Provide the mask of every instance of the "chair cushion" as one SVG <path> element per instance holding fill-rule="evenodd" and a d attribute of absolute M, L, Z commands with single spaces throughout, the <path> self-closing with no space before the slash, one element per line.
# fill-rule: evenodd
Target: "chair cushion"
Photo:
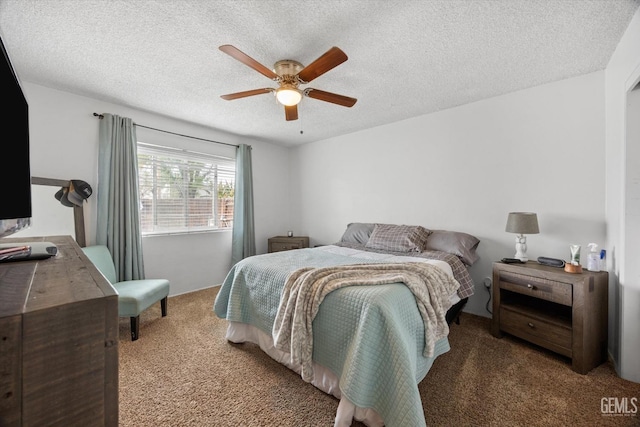
<path fill-rule="evenodd" d="M 135 317 L 155 303 L 168 296 L 170 289 L 169 281 L 165 279 L 146 279 L 144 280 L 135 280 L 118 282 L 113 285 L 118 294 L 119 317 Z"/>

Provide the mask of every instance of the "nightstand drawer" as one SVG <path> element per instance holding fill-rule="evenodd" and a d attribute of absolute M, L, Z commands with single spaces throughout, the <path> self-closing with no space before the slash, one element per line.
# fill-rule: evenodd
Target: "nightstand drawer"
<path fill-rule="evenodd" d="M 307 248 L 309 247 L 309 236 L 294 236 L 290 237 L 286 236 L 276 236 L 268 239 L 268 252 L 276 252 Z"/>
<path fill-rule="evenodd" d="M 507 271 L 500 271 L 499 276 L 499 287 L 514 292 L 557 303 L 569 306 L 572 306 L 572 284 L 550 280 L 539 277 L 530 276 Z"/>
<path fill-rule="evenodd" d="M 554 323 L 516 311 L 511 310 L 507 305 L 500 308 L 500 329 L 508 333 L 551 350 L 568 357 L 572 357 L 572 331 L 571 327 L 560 323 Z"/>
<path fill-rule="evenodd" d="M 270 246 L 271 253 L 272 252 L 285 251 L 294 249 L 298 249 L 302 248 L 302 244 L 298 242 L 291 242 L 287 243 L 277 242 L 272 242 Z"/>

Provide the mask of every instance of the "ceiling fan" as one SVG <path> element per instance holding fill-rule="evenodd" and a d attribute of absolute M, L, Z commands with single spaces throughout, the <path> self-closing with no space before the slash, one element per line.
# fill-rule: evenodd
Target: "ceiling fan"
<path fill-rule="evenodd" d="M 310 64 L 305 67 L 300 62 L 293 60 L 280 60 L 275 63 L 273 71 L 231 45 L 221 45 L 219 49 L 246 65 L 278 83 L 279 88 L 263 88 L 234 93 L 220 96 L 227 101 L 245 97 L 269 93 L 274 93 L 277 99 L 285 108 L 285 116 L 287 121 L 298 119 L 298 113 L 297 104 L 301 101 L 303 96 L 347 107 L 351 107 L 356 103 L 357 99 L 312 88 L 299 89 L 299 85 L 305 85 L 344 62 L 349 58 L 339 47 L 333 47 Z"/>

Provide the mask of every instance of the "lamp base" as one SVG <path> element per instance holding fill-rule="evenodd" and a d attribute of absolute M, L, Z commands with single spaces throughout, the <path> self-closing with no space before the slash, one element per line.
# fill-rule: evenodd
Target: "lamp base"
<path fill-rule="evenodd" d="M 516 236 L 516 243 L 515 245 L 516 253 L 514 257 L 524 262 L 528 261 L 528 258 L 526 252 L 527 251 L 526 238 L 524 235 L 521 234 Z"/>

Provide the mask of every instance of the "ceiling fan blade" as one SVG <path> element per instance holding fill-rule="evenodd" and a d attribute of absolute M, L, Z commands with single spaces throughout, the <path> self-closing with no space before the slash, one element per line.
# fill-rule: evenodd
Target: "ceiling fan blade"
<path fill-rule="evenodd" d="M 286 120 L 288 121 L 297 120 L 298 118 L 298 112 L 297 105 L 292 105 L 294 106 L 285 106 L 285 110 Z"/>
<path fill-rule="evenodd" d="M 240 92 L 225 95 L 221 95 L 221 98 L 228 100 L 232 100 L 245 97 L 263 94 L 269 93 L 275 90 L 272 88 L 264 88 L 262 89 L 257 89 Z"/>
<path fill-rule="evenodd" d="M 357 101 L 357 99 L 333 93 L 311 88 L 307 88 L 304 92 L 305 95 L 311 98 L 320 100 L 336 104 L 347 107 L 352 107 Z"/>
<path fill-rule="evenodd" d="M 278 76 L 275 72 L 261 64 L 254 59 L 244 53 L 238 49 L 231 45 L 223 45 L 218 48 L 224 52 L 253 69 L 259 72 L 269 78 L 273 80 L 277 80 Z"/>
<path fill-rule="evenodd" d="M 310 64 L 306 66 L 303 70 L 298 73 L 298 77 L 304 82 L 308 83 L 323 74 L 344 62 L 348 59 L 347 55 L 340 49 L 334 46 L 325 53 Z"/>

